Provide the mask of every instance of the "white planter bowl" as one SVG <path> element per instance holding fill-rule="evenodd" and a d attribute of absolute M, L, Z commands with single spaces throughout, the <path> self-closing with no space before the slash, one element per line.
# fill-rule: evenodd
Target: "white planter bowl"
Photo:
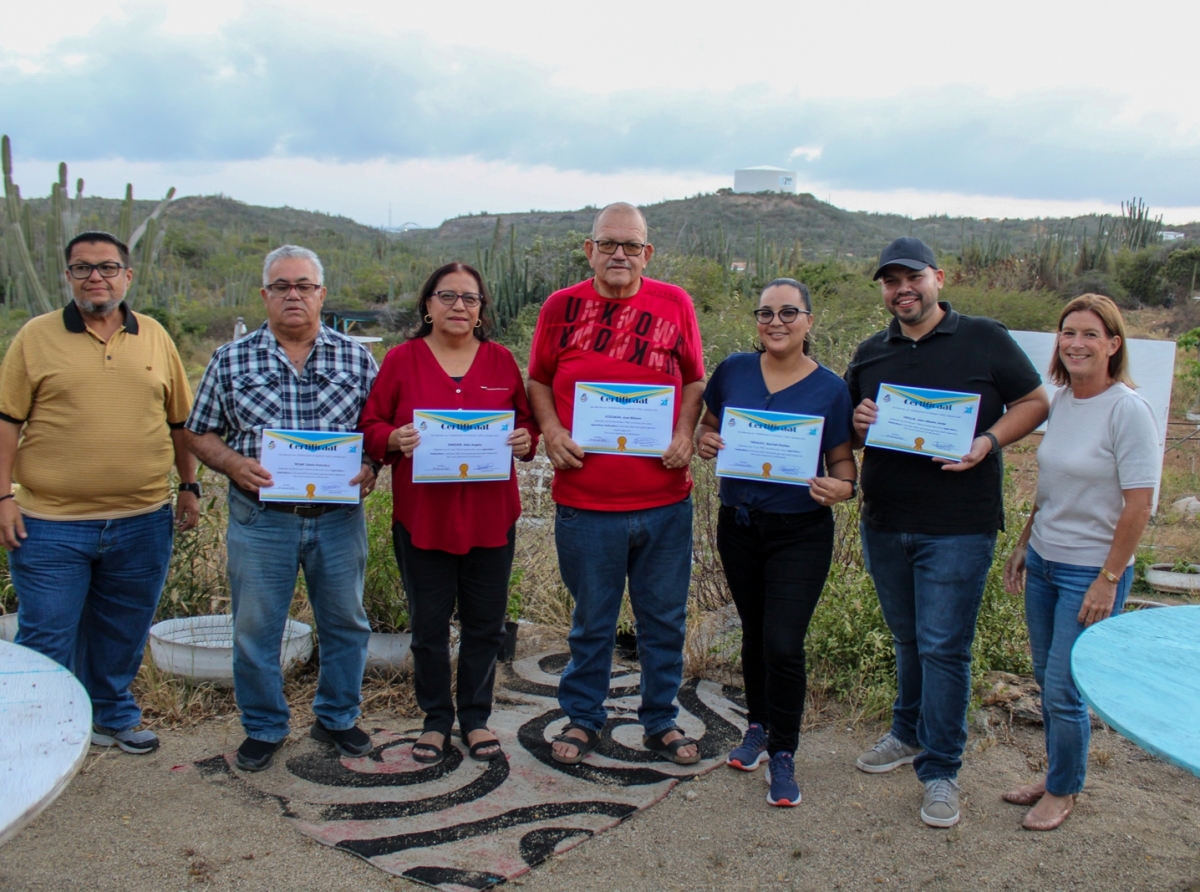
<path fill-rule="evenodd" d="M 0 640 L 10 642 L 14 642 L 18 629 L 18 615 L 15 613 L 9 613 L 0 616 Z"/>
<path fill-rule="evenodd" d="M 366 670 L 376 672 L 390 672 L 399 669 L 409 656 L 412 636 L 410 632 L 396 633 L 380 633 L 372 632 L 369 637 Z"/>
<path fill-rule="evenodd" d="M 1172 563 L 1153 564 L 1145 570 L 1145 581 L 1154 589 L 1162 592 L 1188 594 L 1200 594 L 1200 565 L 1190 565 L 1199 572 L 1193 573 L 1183 573 L 1172 571 Z"/>
<path fill-rule="evenodd" d="M 150 629 L 150 644 L 152 657 L 159 670 L 198 682 L 209 682 L 227 685 L 233 682 L 233 618 L 229 615 L 176 618 L 157 623 Z M 312 626 L 289 619 L 283 636 L 280 663 L 284 672 L 310 658 L 313 647 Z"/>

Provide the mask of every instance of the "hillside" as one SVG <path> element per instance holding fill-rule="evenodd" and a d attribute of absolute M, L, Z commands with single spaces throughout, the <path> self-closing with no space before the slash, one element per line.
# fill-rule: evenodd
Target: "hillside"
<path fill-rule="evenodd" d="M 944 216 L 912 219 L 898 215 L 846 211 L 806 194 L 736 194 L 726 190 L 643 206 L 650 228 L 651 241 L 660 249 L 715 254 L 721 246 L 733 258 L 752 256 L 757 237 L 784 247 L 799 242 L 809 258 L 872 256 L 898 235 L 915 235 L 943 252 L 958 254 L 965 242 L 1006 242 L 1016 251 L 1032 246 L 1038 236 L 1065 233 L 1073 238 L 1097 232 L 1100 217 L 995 220 Z M 506 242 L 514 226 L 518 245 L 528 245 L 535 237 L 560 238 L 570 231 L 588 232 L 596 209 L 586 208 L 574 211 L 468 215 L 450 219 L 435 229 L 409 231 L 398 236 L 402 240 L 443 255 L 474 256 L 477 244 L 487 248 L 500 238 Z M 1194 238 L 1200 237 L 1200 222 L 1183 228 Z"/>

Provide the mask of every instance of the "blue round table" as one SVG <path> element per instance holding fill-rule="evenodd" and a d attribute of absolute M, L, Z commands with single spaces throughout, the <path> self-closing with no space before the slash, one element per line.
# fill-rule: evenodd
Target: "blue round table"
<path fill-rule="evenodd" d="M 1075 642 L 1071 657 L 1072 673 L 1079 691 L 1098 716 L 1125 737 L 1159 757 L 1200 776 L 1200 605 L 1138 610 L 1108 619 L 1087 628 Z"/>

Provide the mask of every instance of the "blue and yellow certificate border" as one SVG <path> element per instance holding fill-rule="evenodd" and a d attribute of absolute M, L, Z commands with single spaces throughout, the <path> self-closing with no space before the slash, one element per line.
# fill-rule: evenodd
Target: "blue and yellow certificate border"
<path fill-rule="evenodd" d="M 509 431 L 515 429 L 515 413 L 511 410 L 467 410 L 414 410 L 413 421 L 419 432 L 422 422 L 432 422 L 451 425 L 465 431 L 476 429 L 498 422 L 507 421 Z M 414 483 L 472 482 L 505 481 L 511 478 L 512 470 L 510 457 L 509 464 L 502 472 L 486 473 L 472 472 L 468 462 L 465 472 L 461 470 L 456 474 L 417 474 L 414 468 L 412 479 Z"/>
<path fill-rule="evenodd" d="M 735 422 L 753 423 L 770 431 L 793 430 L 799 432 L 806 429 L 815 430 L 818 439 L 821 435 L 824 423 L 824 417 L 759 410 L 751 410 L 725 407 L 723 414 L 722 426 L 729 424 L 731 419 Z M 717 476 L 721 477 L 808 486 L 807 478 L 780 474 L 776 468 L 766 465 L 760 471 L 742 471 L 731 469 L 720 469 L 715 472 Z"/>
<path fill-rule="evenodd" d="M 877 405 L 894 397 L 914 403 L 920 408 L 934 410 L 974 403 L 977 407 L 982 397 L 978 394 L 927 389 L 886 384 L 881 384 L 876 401 Z M 869 447 L 886 449 L 934 458 L 942 458 L 957 462 L 962 460 L 964 453 L 953 453 L 934 448 L 921 441 L 914 441 L 911 445 L 907 441 L 901 442 L 869 436 L 864 445 Z"/>
<path fill-rule="evenodd" d="M 579 401 L 581 394 L 585 400 L 588 394 L 607 397 L 618 400 L 631 400 L 674 398 L 675 390 L 673 385 L 662 386 L 656 385 L 596 383 L 577 382 L 575 399 Z M 593 453 L 638 456 L 661 457 L 665 450 L 650 448 L 639 448 L 628 444 L 600 445 L 588 443 L 584 448 L 586 452 Z"/>
<path fill-rule="evenodd" d="M 307 431 L 263 428 L 262 433 L 261 450 L 273 448 L 270 441 L 275 440 L 316 450 L 356 443 L 361 462 L 363 434 L 357 432 L 335 431 Z M 328 496 L 326 495 L 289 492 L 273 492 L 274 487 L 259 490 L 259 500 L 265 502 L 358 504 L 361 500 L 357 497 Z"/>

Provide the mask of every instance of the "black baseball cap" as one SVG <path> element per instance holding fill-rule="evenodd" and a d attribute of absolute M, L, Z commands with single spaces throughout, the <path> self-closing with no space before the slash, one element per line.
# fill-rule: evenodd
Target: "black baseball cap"
<path fill-rule="evenodd" d="M 886 267 L 890 265 L 901 265 L 914 270 L 921 270 L 927 267 L 938 269 L 933 251 L 919 239 L 911 237 L 902 237 L 894 240 L 881 252 L 877 269 L 872 279 L 877 280 L 881 275 Z"/>

